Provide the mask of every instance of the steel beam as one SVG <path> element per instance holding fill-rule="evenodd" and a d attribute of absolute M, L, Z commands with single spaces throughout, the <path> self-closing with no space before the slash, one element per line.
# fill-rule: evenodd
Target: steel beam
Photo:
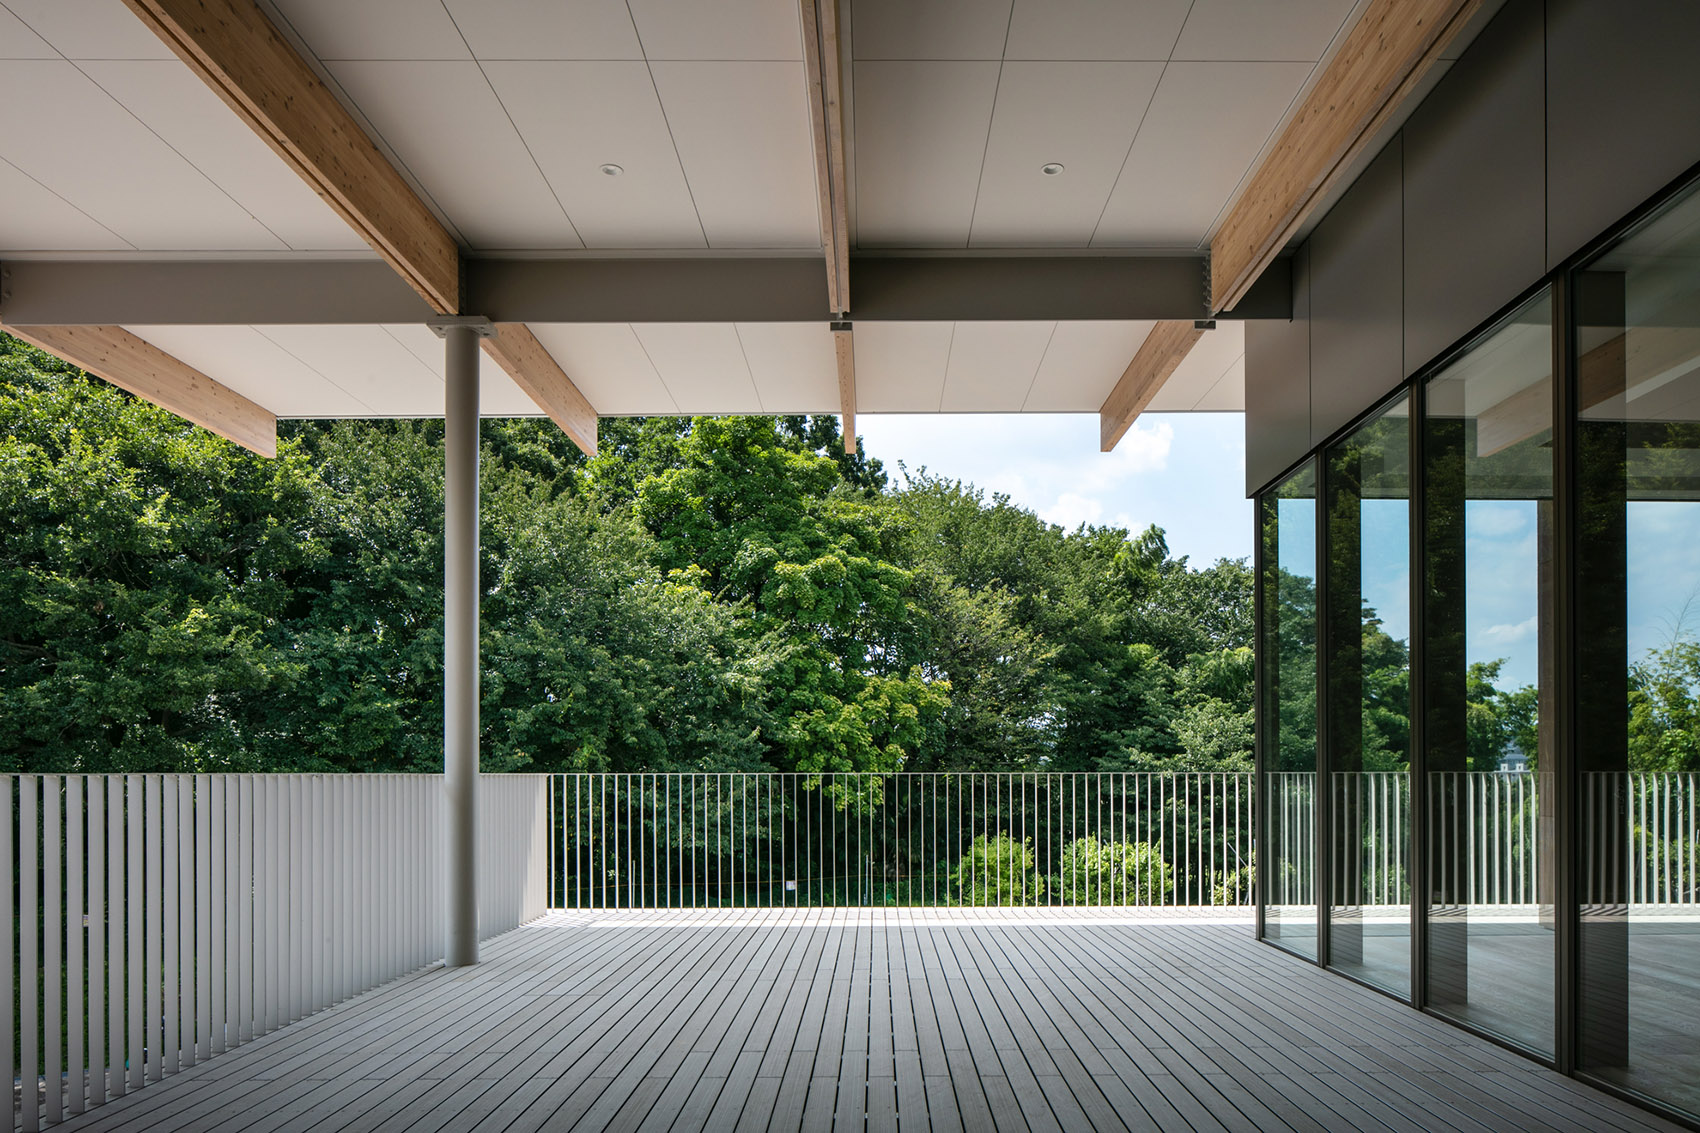
<path fill-rule="evenodd" d="M 21 325 L 190 325 L 395 324 L 428 322 L 434 312 L 381 261 L 157 260 L 8 261 L 0 288 L 0 321 Z M 469 259 L 464 263 L 466 307 L 500 323 L 831 322 L 825 278 L 815 257 L 720 257 L 687 258 Z M 1189 320 L 1206 316 L 1204 264 L 1198 256 L 982 256 L 955 255 L 861 256 L 850 263 L 854 321 Z M 1290 318 L 1290 286 L 1285 272 L 1270 272 L 1239 307 L 1221 317 Z"/>

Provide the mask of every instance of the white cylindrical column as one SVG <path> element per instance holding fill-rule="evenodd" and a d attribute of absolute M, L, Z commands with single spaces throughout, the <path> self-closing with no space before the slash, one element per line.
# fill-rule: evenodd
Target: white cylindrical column
<path fill-rule="evenodd" d="M 476 828 L 479 761 L 479 335 L 472 326 L 449 326 L 443 329 L 446 353 L 445 474 L 444 778 L 445 790 L 447 913 L 445 961 L 450 968 L 478 962 Z"/>

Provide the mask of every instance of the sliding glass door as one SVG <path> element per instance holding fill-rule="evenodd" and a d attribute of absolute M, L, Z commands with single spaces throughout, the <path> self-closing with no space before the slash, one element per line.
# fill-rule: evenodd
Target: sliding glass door
<path fill-rule="evenodd" d="M 1262 605 L 1260 651 L 1263 659 L 1260 712 L 1264 769 L 1262 776 L 1265 838 L 1258 864 L 1266 938 L 1313 960 L 1318 954 L 1316 871 L 1317 673 L 1317 489 L 1315 469 L 1308 464 L 1261 498 L 1259 508 Z"/>
<path fill-rule="evenodd" d="M 1411 932 L 1410 841 L 1410 399 L 1406 395 L 1326 451 L 1325 695 L 1328 821 L 1329 961 L 1332 966 L 1403 997 L 1409 996 Z"/>

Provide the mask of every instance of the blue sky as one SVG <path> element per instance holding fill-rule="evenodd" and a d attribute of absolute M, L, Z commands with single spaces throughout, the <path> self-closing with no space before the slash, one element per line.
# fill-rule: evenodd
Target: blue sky
<path fill-rule="evenodd" d="M 1189 556 L 1195 565 L 1206 565 L 1219 557 L 1250 558 L 1253 538 L 1252 509 L 1245 497 L 1243 414 L 1143 414 L 1112 454 L 1099 453 L 1099 423 L 1096 415 L 861 415 L 856 422 L 867 454 L 883 461 L 894 480 L 900 480 L 899 461 L 913 471 L 924 467 L 934 475 L 971 482 L 989 493 L 1007 493 L 1013 502 L 1069 530 L 1083 523 L 1120 526 L 1138 532 L 1153 522 L 1165 530 L 1172 554 Z"/>

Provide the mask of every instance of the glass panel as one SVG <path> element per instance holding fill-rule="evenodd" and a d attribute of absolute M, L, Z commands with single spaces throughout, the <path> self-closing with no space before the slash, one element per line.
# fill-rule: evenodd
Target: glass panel
<path fill-rule="evenodd" d="M 1330 965 L 1401 995 L 1409 995 L 1410 917 L 1408 802 L 1410 741 L 1409 568 L 1410 429 L 1408 397 L 1327 451 L 1328 645 L 1326 712 L 1330 809 Z"/>
<path fill-rule="evenodd" d="M 1553 653 L 1551 316 L 1549 297 L 1543 293 L 1428 383 L 1425 427 L 1424 729 L 1429 816 L 1428 1001 L 1435 1009 L 1549 1056 L 1554 1049 L 1555 945 L 1550 768 Z"/>
<path fill-rule="evenodd" d="M 1317 952 L 1317 914 L 1314 882 L 1317 713 L 1316 649 L 1318 634 L 1316 602 L 1316 474 L 1309 465 L 1263 496 L 1260 511 L 1263 546 L 1263 703 L 1259 718 L 1264 729 L 1266 834 L 1269 843 L 1261 860 L 1266 938 L 1314 959 Z"/>
<path fill-rule="evenodd" d="M 1690 197 L 1573 278 L 1577 322 L 1575 367 L 1578 393 L 1578 752 L 1581 879 L 1579 1062 L 1589 1071 L 1693 1113 L 1700 1112 L 1700 851 L 1696 782 L 1700 767 L 1700 198 Z"/>

